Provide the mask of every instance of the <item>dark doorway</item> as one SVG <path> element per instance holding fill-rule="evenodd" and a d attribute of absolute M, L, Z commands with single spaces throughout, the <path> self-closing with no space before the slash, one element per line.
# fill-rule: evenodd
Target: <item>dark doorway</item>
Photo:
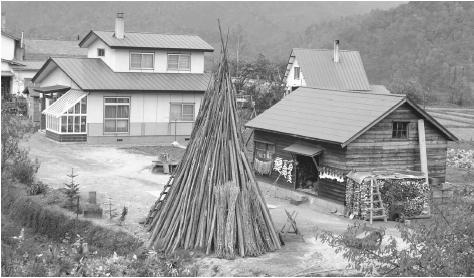
<path fill-rule="evenodd" d="M 320 159 L 317 157 L 313 158 L 308 156 L 296 155 L 296 159 L 298 163 L 296 173 L 296 186 L 295 184 L 296 189 L 307 191 L 310 193 L 318 193 L 317 183 L 319 174 L 315 164 L 314 160 L 318 161 Z"/>
<path fill-rule="evenodd" d="M 10 76 L 2 76 L 1 79 L 1 95 L 3 100 L 10 100 L 11 96 L 11 83 L 12 77 Z"/>

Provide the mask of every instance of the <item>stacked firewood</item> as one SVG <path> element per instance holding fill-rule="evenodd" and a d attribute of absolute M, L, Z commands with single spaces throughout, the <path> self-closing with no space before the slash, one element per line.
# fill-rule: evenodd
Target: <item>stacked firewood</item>
<path fill-rule="evenodd" d="M 149 246 L 170 253 L 177 248 L 206 250 L 206 254 L 213 252 L 219 257 L 231 259 L 237 256 L 257 256 L 280 248 L 280 242 L 272 221 L 268 208 L 250 167 L 245 153 L 243 139 L 239 127 L 235 98 L 235 89 L 232 84 L 226 53 L 226 45 L 221 34 L 222 50 L 218 68 L 204 96 L 188 146 L 181 162 L 169 182 L 170 188 L 165 198 L 156 202 L 148 216 L 149 228 L 151 232 Z"/>

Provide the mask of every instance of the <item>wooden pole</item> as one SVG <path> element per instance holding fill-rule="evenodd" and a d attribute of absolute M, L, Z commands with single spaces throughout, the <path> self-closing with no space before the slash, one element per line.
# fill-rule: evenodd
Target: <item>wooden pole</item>
<path fill-rule="evenodd" d="M 426 184 L 429 185 L 428 173 L 427 156 L 426 146 L 425 133 L 425 129 L 424 120 L 419 118 L 418 123 L 418 134 L 419 140 L 420 156 L 421 170 L 424 174 L 425 176 Z"/>

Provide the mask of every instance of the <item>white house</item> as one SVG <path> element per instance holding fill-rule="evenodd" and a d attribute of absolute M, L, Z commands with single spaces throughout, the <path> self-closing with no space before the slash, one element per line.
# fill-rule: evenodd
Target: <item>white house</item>
<path fill-rule="evenodd" d="M 307 87 L 320 89 L 359 92 L 390 93 L 383 85 L 370 85 L 366 74 L 361 57 L 358 51 L 339 50 L 339 40 L 334 41 L 334 49 L 311 49 L 293 48 L 290 56 L 285 75 L 287 94 L 300 87 Z"/>
<path fill-rule="evenodd" d="M 3 99 L 8 98 L 12 95 L 20 93 L 23 89 L 23 85 L 22 76 L 17 74 L 16 69 L 26 67 L 22 62 L 23 58 L 23 47 L 21 39 L 13 35 L 2 29 L 1 34 L 2 39 L 1 43 L 2 47 L 1 58 L 1 91 Z"/>
<path fill-rule="evenodd" d="M 84 141 L 91 143 L 141 143 L 145 144 L 171 142 L 176 139 L 183 141 L 189 138 L 202 98 L 210 79 L 210 74 L 204 72 L 204 53 L 215 49 L 196 35 L 176 35 L 124 32 L 124 23 L 123 14 L 119 13 L 116 18 L 115 31 L 90 31 L 78 45 L 87 49 L 87 58 L 71 58 L 57 57 L 49 58 L 32 80 L 36 89 L 46 98 L 43 114 L 45 118 L 44 125 L 48 137 L 61 142 Z"/>

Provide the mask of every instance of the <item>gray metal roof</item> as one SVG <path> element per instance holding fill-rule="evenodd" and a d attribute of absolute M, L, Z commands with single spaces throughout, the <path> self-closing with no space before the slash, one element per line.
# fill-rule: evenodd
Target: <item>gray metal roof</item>
<path fill-rule="evenodd" d="M 87 49 L 81 48 L 78 45 L 78 41 L 59 40 L 49 39 L 25 39 L 25 60 L 38 60 L 44 62 L 50 57 L 87 57 Z"/>
<path fill-rule="evenodd" d="M 95 39 L 92 37 L 96 36 L 110 47 L 115 48 L 142 48 L 165 49 L 187 50 L 214 51 L 214 48 L 198 36 L 196 35 L 184 35 L 166 34 L 142 33 L 126 32 L 124 39 L 117 39 L 114 35 L 114 31 L 90 31 L 88 35 L 80 42 L 79 46 L 86 47 Z"/>
<path fill-rule="evenodd" d="M 339 144 L 344 147 L 401 105 L 407 103 L 413 107 L 412 103 L 408 102 L 405 95 L 381 94 L 362 92 L 336 91 L 301 87 L 285 97 L 278 103 L 247 123 L 246 126 L 253 128 L 270 131 Z M 444 132 L 450 138 L 456 141 L 456 138 L 426 113 L 416 107 L 419 112 Z"/>
<path fill-rule="evenodd" d="M 295 57 L 299 65 L 307 87 L 335 90 L 367 91 L 371 90 L 362 61 L 361 57 L 358 51 L 354 51 L 340 50 L 340 60 L 336 64 L 333 59 L 333 50 L 304 49 L 294 48 L 290 57 L 290 64 L 293 60 L 291 57 Z M 288 68 L 285 76 L 286 77 L 288 73 Z"/>
<path fill-rule="evenodd" d="M 62 70 L 83 90 L 117 90 L 140 91 L 206 91 L 211 75 L 206 73 L 202 74 L 194 73 L 154 73 L 132 72 L 114 72 L 99 58 L 50 58 L 32 80 L 34 81 L 38 78 L 49 63 L 54 63 Z"/>
<path fill-rule="evenodd" d="M 312 157 L 323 152 L 324 150 L 322 147 L 308 144 L 300 142 L 297 142 L 283 149 L 285 151 L 297 154 L 299 154 Z"/>

